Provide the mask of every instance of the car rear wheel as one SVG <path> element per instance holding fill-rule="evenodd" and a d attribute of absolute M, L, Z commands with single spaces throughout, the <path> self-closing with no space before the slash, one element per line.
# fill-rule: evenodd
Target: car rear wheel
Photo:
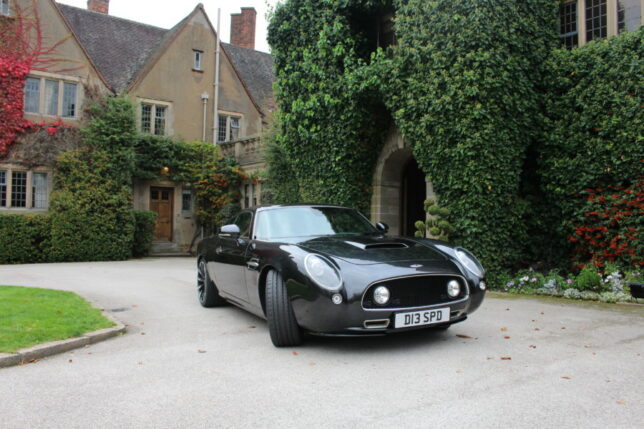
<path fill-rule="evenodd" d="M 204 307 L 212 307 L 224 305 L 226 302 L 219 294 L 214 282 L 210 279 L 206 265 L 205 259 L 200 259 L 198 264 L 197 285 L 199 302 Z"/>
<path fill-rule="evenodd" d="M 273 343 L 276 347 L 296 346 L 302 344 L 302 334 L 295 318 L 281 274 L 272 269 L 267 275 L 266 286 L 266 310 L 270 336 Z"/>

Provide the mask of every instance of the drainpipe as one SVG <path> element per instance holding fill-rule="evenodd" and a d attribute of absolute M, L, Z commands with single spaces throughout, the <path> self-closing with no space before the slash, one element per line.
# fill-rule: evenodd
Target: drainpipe
<path fill-rule="evenodd" d="M 218 113 L 219 89 L 219 79 L 220 57 L 220 8 L 218 8 L 217 15 L 216 43 L 216 56 L 215 71 L 214 94 L 214 110 L 213 117 L 214 115 L 213 138 L 213 144 L 216 145 L 219 128 Z"/>
<path fill-rule="evenodd" d="M 208 93 L 206 92 L 205 92 L 201 94 L 201 98 L 203 103 L 203 123 L 202 138 L 202 142 L 206 142 L 207 122 L 207 105 L 209 97 Z"/>

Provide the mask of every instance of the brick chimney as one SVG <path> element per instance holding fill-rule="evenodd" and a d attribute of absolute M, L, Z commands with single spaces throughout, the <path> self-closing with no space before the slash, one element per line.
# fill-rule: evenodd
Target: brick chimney
<path fill-rule="evenodd" d="M 88 10 L 94 11 L 99 13 L 108 14 L 109 10 L 109 0 L 88 0 L 87 5 Z"/>
<path fill-rule="evenodd" d="M 231 33 L 230 40 L 232 45 L 240 46 L 251 49 L 255 49 L 256 10 L 252 7 L 241 7 L 241 13 L 231 14 Z"/>

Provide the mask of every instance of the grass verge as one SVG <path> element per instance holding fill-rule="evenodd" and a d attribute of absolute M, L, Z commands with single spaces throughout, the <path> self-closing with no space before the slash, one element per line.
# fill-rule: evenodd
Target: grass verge
<path fill-rule="evenodd" d="M 46 342 L 81 336 L 82 334 L 104 328 L 114 326 L 113 322 L 103 316 L 99 310 L 93 307 L 81 297 L 71 292 L 46 289 L 10 286 L 0 286 L 0 352 L 13 353 L 22 348 Z"/>

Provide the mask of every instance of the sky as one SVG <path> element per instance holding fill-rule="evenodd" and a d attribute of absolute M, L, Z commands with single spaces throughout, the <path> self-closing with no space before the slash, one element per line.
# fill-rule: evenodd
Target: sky
<path fill-rule="evenodd" d="M 110 0 L 109 14 L 115 16 L 132 20 L 168 29 L 172 27 L 187 15 L 201 2 L 204 6 L 213 26 L 217 28 L 217 9 L 221 8 L 220 28 L 221 40 L 228 43 L 230 39 L 230 13 L 240 13 L 240 7 L 254 7 L 257 12 L 255 49 L 265 52 L 269 52 L 269 47 L 266 40 L 267 34 L 267 28 L 266 13 L 280 0 L 147 0 Z M 57 2 L 81 8 L 87 8 L 87 0 L 57 0 Z"/>

